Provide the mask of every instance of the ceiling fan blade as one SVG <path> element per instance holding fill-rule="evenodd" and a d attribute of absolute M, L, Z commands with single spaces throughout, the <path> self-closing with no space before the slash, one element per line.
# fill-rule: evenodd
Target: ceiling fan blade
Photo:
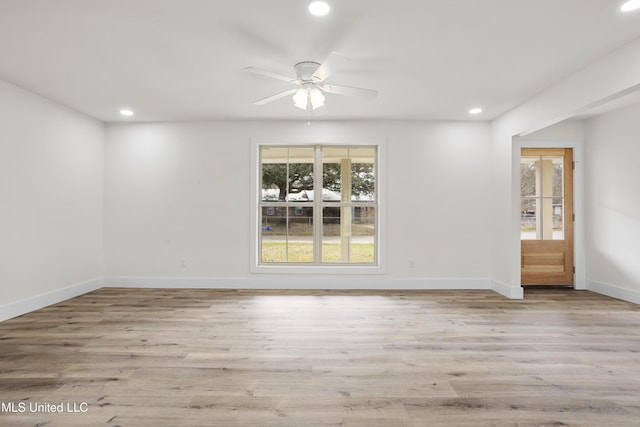
<path fill-rule="evenodd" d="M 263 98 L 254 102 L 254 105 L 260 105 L 258 106 L 264 105 L 268 103 L 295 93 L 298 89 L 294 88 L 265 98 Z"/>
<path fill-rule="evenodd" d="M 329 93 L 347 96 L 356 96 L 365 98 L 370 99 L 375 99 L 378 94 L 377 90 L 368 89 L 353 87 L 337 85 L 332 85 L 329 84 L 321 86 L 321 89 Z"/>
<path fill-rule="evenodd" d="M 296 83 L 298 81 L 294 78 L 290 77 L 280 74 L 254 67 L 245 67 L 244 70 L 249 72 L 253 74 L 265 76 L 285 81 L 292 83 Z"/>
<path fill-rule="evenodd" d="M 322 82 L 335 72 L 346 65 L 350 60 L 349 58 L 343 55 L 336 52 L 332 52 L 323 63 L 317 69 L 312 76 L 312 78 L 319 82 Z"/>

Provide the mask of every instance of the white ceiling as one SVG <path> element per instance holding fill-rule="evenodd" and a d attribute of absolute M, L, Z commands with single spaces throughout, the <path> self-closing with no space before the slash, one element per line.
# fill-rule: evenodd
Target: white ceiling
<path fill-rule="evenodd" d="M 352 58 L 348 66 L 331 76 L 329 83 L 379 89 L 379 98 L 373 101 L 329 95 L 326 107 L 313 114 L 320 119 L 398 119 L 469 120 L 468 109 L 479 104 L 486 111 L 474 119 L 493 119 L 558 81 L 640 35 L 640 11 L 624 14 L 618 11 L 623 0 L 329 0 L 333 12 L 322 19 L 308 14 L 306 0 L 0 0 L 0 78 L 105 122 L 128 120 L 153 121 L 239 119 L 307 119 L 306 112 L 294 108 L 289 97 L 261 107 L 252 105 L 252 101 L 290 88 L 286 82 L 249 74 L 242 68 L 254 66 L 293 76 L 292 65 L 303 60 L 321 61 L 333 50 Z M 125 106 L 137 111 L 134 119 L 121 118 L 117 111 Z"/>

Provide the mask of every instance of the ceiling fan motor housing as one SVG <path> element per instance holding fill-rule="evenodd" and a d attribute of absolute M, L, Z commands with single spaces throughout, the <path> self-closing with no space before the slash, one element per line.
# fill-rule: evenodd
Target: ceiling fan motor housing
<path fill-rule="evenodd" d="M 298 80 L 303 83 L 308 82 L 316 82 L 320 80 L 316 76 L 314 79 L 313 75 L 320 66 L 320 64 L 316 62 L 310 61 L 304 61 L 294 65 L 294 69 Z"/>

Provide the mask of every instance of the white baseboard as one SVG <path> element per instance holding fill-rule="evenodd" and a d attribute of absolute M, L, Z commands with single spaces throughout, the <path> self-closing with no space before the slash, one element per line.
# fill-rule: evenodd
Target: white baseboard
<path fill-rule="evenodd" d="M 491 289 L 496 292 L 510 299 L 524 299 L 524 289 L 520 286 L 515 287 L 493 280 L 491 282 Z"/>
<path fill-rule="evenodd" d="M 587 280 L 586 285 L 586 289 L 590 291 L 637 304 L 640 304 L 640 291 L 632 289 L 624 288 L 614 285 L 601 283 Z"/>
<path fill-rule="evenodd" d="M 328 277 L 278 276 L 266 275 L 258 277 L 234 278 L 206 278 L 154 277 L 108 277 L 104 279 L 104 287 L 159 288 L 200 288 L 223 289 L 283 289 L 304 290 L 322 289 L 391 290 L 491 290 L 491 283 L 490 279 L 435 279 L 413 278 L 389 279 L 373 276 L 365 278 L 357 277 Z"/>
<path fill-rule="evenodd" d="M 56 303 L 96 290 L 103 287 L 103 278 L 98 278 L 72 285 L 64 288 L 46 293 L 8 304 L 0 306 L 0 321 L 7 320 Z"/>

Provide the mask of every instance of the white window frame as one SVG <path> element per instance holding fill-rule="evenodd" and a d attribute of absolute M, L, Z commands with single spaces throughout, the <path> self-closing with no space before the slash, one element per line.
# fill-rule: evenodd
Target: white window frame
<path fill-rule="evenodd" d="M 251 159 L 250 220 L 250 273 L 290 274 L 339 274 L 350 275 L 385 274 L 385 250 L 386 246 L 385 217 L 386 172 L 385 167 L 385 141 L 380 139 L 350 140 L 331 138 L 281 138 L 275 139 L 251 138 Z M 377 226 L 375 264 L 300 264 L 296 263 L 271 265 L 267 264 L 260 264 L 259 259 L 260 231 L 259 198 L 261 194 L 259 170 L 260 170 L 260 146 L 305 146 L 373 146 L 377 148 L 377 163 L 376 176 L 377 192 L 376 196 L 378 205 L 376 215 Z M 315 238 L 316 243 L 321 239 Z"/>

